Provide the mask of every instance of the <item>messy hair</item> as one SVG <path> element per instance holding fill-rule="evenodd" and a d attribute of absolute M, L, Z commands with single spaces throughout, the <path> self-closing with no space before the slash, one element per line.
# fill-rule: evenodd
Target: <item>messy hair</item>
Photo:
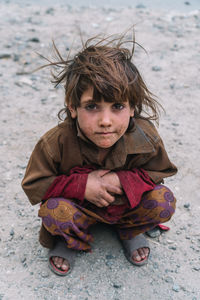
<path fill-rule="evenodd" d="M 72 58 L 63 59 L 54 42 L 52 43 L 57 57 L 57 61 L 53 62 L 49 60 L 49 64 L 42 66 L 54 66 L 57 72 L 52 72 L 53 77 L 52 82 L 56 87 L 60 84 L 64 84 L 65 94 L 65 108 L 60 111 L 58 115 L 60 119 L 63 112 L 67 114 L 69 104 L 74 108 L 79 107 L 81 95 L 91 86 L 93 87 L 93 97 L 97 102 L 103 99 L 107 102 L 115 102 L 119 103 L 128 101 L 130 106 L 134 108 L 134 118 L 141 117 L 145 119 L 158 121 L 159 117 L 159 104 L 152 93 L 148 89 L 137 68 L 133 62 L 134 49 L 136 44 L 134 34 L 130 41 L 125 40 L 125 34 L 118 36 L 110 36 L 106 38 L 95 37 L 88 40 L 82 45 L 82 49 Z M 126 43 L 131 43 L 131 50 L 123 46 Z"/>

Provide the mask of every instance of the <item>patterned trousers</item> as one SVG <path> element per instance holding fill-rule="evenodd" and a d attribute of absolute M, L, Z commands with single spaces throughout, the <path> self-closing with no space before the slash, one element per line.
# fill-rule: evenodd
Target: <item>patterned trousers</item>
<path fill-rule="evenodd" d="M 90 226 L 98 222 L 106 223 L 115 226 L 119 234 L 120 239 L 130 239 L 141 233 L 143 233 L 153 228 L 157 225 L 165 222 L 169 220 L 175 211 L 176 200 L 171 191 L 165 185 L 157 185 L 153 190 L 144 194 L 138 206 L 127 211 L 116 220 L 114 221 L 110 221 L 102 216 L 104 215 L 99 213 L 100 209 L 94 210 L 78 205 L 75 201 L 62 198 L 50 198 L 41 205 L 38 216 L 41 217 L 44 226 L 50 234 L 54 235 L 61 236 L 65 239 L 68 248 L 79 250 L 90 250 L 91 248 L 89 243 L 93 241 L 93 237 L 89 231 Z"/>

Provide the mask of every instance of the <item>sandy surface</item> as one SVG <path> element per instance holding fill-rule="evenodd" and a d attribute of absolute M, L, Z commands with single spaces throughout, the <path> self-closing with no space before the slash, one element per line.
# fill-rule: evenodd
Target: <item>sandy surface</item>
<path fill-rule="evenodd" d="M 0 188 L 0 206 L 1 214 L 0 237 L 0 299 L 71 299 L 84 300 L 88 299 L 115 300 L 169 300 L 173 299 L 196 300 L 200 299 L 200 237 L 199 233 L 200 223 L 199 185 L 200 181 L 199 135 L 200 125 L 200 85 L 199 81 L 200 61 L 200 11 L 182 13 L 158 9 L 152 10 L 142 6 L 129 8 L 72 7 L 68 5 L 44 5 L 40 7 L 36 4 L 15 4 L 1 0 L 0 33 L 1 37 L 0 60 L 0 101 L 1 121 L 0 162 L 1 175 Z M 49 71 L 43 70 L 28 76 L 25 73 L 44 63 L 35 53 L 37 51 L 47 56 L 51 54 L 51 39 L 53 38 L 64 55 L 73 44 L 75 52 L 80 46 L 77 26 L 81 27 L 84 39 L 102 32 L 110 34 L 121 32 L 132 24 L 136 24 L 136 39 L 148 50 L 148 56 L 137 47 L 135 55 L 135 63 L 141 71 L 149 87 L 159 98 L 166 110 L 166 114 L 162 115 L 159 131 L 165 142 L 170 158 L 179 168 L 178 176 L 166 180 L 166 184 L 174 191 L 178 201 L 176 214 L 168 224 L 172 230 L 156 239 L 151 239 L 151 254 L 148 265 L 142 268 L 135 268 L 127 262 L 115 234 L 107 226 L 94 229 L 95 240 L 92 254 L 79 254 L 73 271 L 68 277 L 63 278 L 57 277 L 47 268 L 47 250 L 40 246 L 38 240 L 38 232 L 40 225 L 40 220 L 37 216 L 38 207 L 32 207 L 21 189 L 20 185 L 28 159 L 35 144 L 41 135 L 57 123 L 57 113 L 63 103 L 63 88 L 54 89 L 51 85 Z"/>

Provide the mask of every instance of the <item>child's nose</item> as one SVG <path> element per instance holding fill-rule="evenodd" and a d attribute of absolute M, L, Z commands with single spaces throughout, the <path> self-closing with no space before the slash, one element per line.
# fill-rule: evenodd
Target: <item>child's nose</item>
<path fill-rule="evenodd" d="M 111 126 L 112 122 L 112 118 L 110 112 L 108 111 L 103 111 L 99 116 L 99 126 L 102 126 L 107 127 Z"/>

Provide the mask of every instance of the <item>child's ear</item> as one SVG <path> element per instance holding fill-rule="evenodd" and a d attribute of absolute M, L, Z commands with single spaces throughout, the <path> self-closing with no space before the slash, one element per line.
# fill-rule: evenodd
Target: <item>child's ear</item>
<path fill-rule="evenodd" d="M 75 108 L 70 105 L 68 107 L 71 114 L 71 116 L 74 120 L 77 116 L 77 112 Z"/>

